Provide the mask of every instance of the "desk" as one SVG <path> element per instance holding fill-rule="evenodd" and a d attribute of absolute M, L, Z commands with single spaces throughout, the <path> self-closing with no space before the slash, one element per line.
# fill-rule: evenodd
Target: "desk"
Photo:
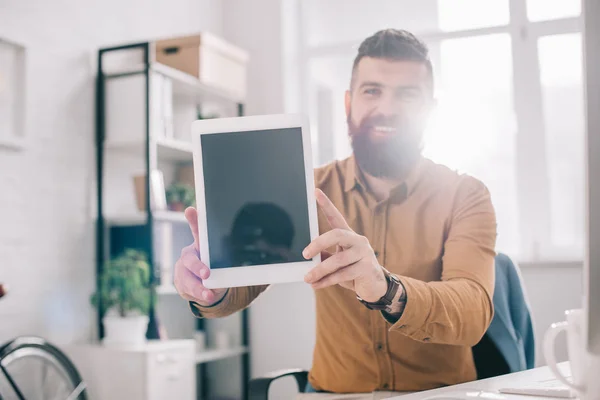
<path fill-rule="evenodd" d="M 422 400 L 432 396 L 461 391 L 465 392 L 470 391 L 496 391 L 502 388 L 513 387 L 523 387 L 533 385 L 540 382 L 554 379 L 554 376 L 547 366 L 492 378 L 451 386 L 420 392 L 409 393 L 387 392 L 379 392 L 364 394 L 301 394 L 297 396 L 296 400 L 378 400 L 382 399 L 397 400 Z M 559 363 L 559 367 L 566 376 L 570 375 L 569 362 Z M 540 397 L 531 397 L 532 400 L 541 399 Z M 509 395 L 504 395 L 508 398 L 512 397 Z"/>

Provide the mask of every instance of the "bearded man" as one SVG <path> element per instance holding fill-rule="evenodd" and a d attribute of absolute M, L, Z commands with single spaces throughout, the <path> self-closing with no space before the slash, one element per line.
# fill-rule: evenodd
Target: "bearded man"
<path fill-rule="evenodd" d="M 427 48 L 422 41 L 406 31 L 389 29 L 378 32 L 363 41 L 353 64 L 351 82 L 345 97 L 348 131 L 354 154 L 315 170 L 320 236 L 306 247 L 303 255 L 308 259 L 321 252 L 323 261 L 305 275 L 305 281 L 315 289 L 317 330 L 308 390 L 340 393 L 385 391 L 418 391 L 475 380 L 477 376 L 471 349 L 485 333 L 493 317 L 494 264 L 496 233 L 496 218 L 490 195 L 485 185 L 471 176 L 459 174 L 422 156 L 422 140 L 427 118 L 435 105 L 433 71 Z M 211 272 L 198 258 L 198 230 L 196 209 L 188 208 L 186 214 L 196 242 L 184 249 L 175 269 L 175 284 L 181 296 L 189 301 L 193 312 L 199 319 L 224 317 L 247 307 L 267 286 L 242 287 L 214 290 L 206 289 L 201 283 Z"/>

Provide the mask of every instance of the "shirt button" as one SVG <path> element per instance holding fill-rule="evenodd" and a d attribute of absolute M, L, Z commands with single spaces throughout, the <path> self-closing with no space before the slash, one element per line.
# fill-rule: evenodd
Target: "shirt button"
<path fill-rule="evenodd" d="M 402 329 L 406 328 L 406 325 L 400 325 L 399 328 Z"/>
<path fill-rule="evenodd" d="M 374 251 L 374 255 L 377 257 L 379 257 L 380 254 L 379 251 Z"/>
<path fill-rule="evenodd" d="M 383 385 L 383 389 L 388 389 L 389 388 L 389 384 L 385 383 Z"/>
<path fill-rule="evenodd" d="M 383 344 L 379 343 L 377 343 L 376 347 L 378 351 L 382 351 L 383 349 Z"/>
<path fill-rule="evenodd" d="M 431 340 L 429 339 L 431 338 L 427 337 L 423 339 L 424 342 L 428 342 Z"/>

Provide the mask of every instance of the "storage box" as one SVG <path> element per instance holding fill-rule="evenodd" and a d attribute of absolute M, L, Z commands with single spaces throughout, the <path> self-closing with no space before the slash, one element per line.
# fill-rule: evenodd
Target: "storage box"
<path fill-rule="evenodd" d="M 203 83 L 218 88 L 226 90 L 241 97 L 246 97 L 247 70 L 248 55 L 246 51 L 210 33 L 201 33 L 194 35 L 155 41 L 155 57 L 156 61 L 182 71 L 196 77 Z"/>

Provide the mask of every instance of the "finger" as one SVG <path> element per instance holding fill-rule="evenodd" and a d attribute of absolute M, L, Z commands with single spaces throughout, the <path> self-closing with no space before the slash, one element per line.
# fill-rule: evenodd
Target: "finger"
<path fill-rule="evenodd" d="M 335 285 L 343 283 L 343 282 L 352 281 L 359 276 L 360 270 L 360 263 L 355 263 L 355 264 L 339 270 L 331 274 L 326 276 L 320 280 L 316 282 L 311 285 L 313 289 L 321 289 Z"/>
<path fill-rule="evenodd" d="M 198 221 L 197 210 L 193 207 L 187 207 L 184 214 L 187 220 L 194 238 L 194 243 L 195 247 L 199 252 L 199 234 Z"/>
<path fill-rule="evenodd" d="M 321 260 L 322 262 L 326 260 L 333 255 L 333 254 L 327 251 L 322 251 L 321 254 Z"/>
<path fill-rule="evenodd" d="M 359 261 L 362 257 L 357 248 L 349 248 L 351 249 L 337 253 L 315 267 L 306 274 L 305 278 L 305 282 L 310 283 L 314 283 L 331 274 L 341 269 L 354 264 Z"/>
<path fill-rule="evenodd" d="M 208 267 L 203 263 L 199 259 L 196 252 L 192 248 L 191 251 L 186 251 L 182 253 L 180 260 L 187 269 L 191 272 L 197 277 L 201 279 L 207 279 L 210 275 L 210 271 Z"/>
<path fill-rule="evenodd" d="M 209 304 L 216 300 L 216 295 L 212 290 L 205 288 L 201 280 L 198 278 L 187 269 L 182 269 L 180 277 L 184 292 L 191 297 L 201 302 Z"/>
<path fill-rule="evenodd" d="M 313 240 L 303 251 L 303 255 L 306 259 L 310 259 L 329 248 L 333 246 L 340 246 L 343 248 L 347 248 L 357 244 L 360 236 L 351 231 L 340 229 L 334 229 L 327 232 Z"/>
<path fill-rule="evenodd" d="M 317 188 L 315 192 L 316 199 L 327 219 L 332 229 L 336 228 L 340 229 L 351 230 L 345 219 L 340 212 L 331 201 L 325 194 L 324 192 Z"/>

